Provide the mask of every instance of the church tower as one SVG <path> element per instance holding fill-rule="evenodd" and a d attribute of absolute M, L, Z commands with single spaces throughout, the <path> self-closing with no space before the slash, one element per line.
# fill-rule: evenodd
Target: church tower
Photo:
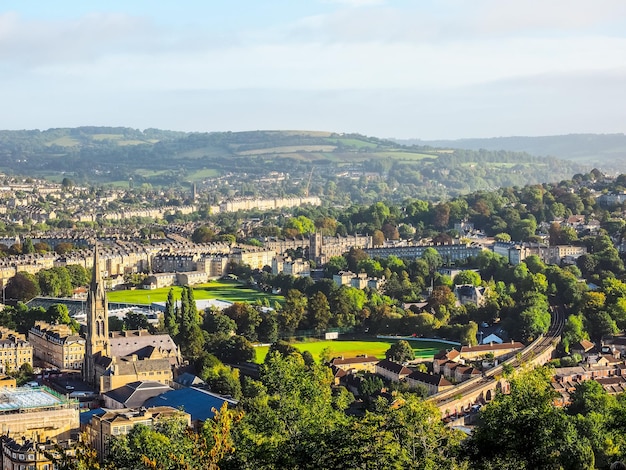
<path fill-rule="evenodd" d="M 310 236 L 309 253 L 309 259 L 313 260 L 317 263 L 320 263 L 321 261 L 323 241 L 323 236 L 321 232 L 317 231 L 312 235 Z"/>
<path fill-rule="evenodd" d="M 109 356 L 108 308 L 104 284 L 101 277 L 98 247 L 97 240 L 94 247 L 93 271 L 87 299 L 87 331 L 85 349 L 85 356 L 83 368 L 83 377 L 86 382 L 97 387 L 98 386 L 95 367 L 96 358 L 100 356 Z"/>

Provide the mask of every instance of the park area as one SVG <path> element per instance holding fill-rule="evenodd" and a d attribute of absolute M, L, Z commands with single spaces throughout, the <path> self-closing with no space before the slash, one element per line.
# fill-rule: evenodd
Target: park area
<path fill-rule="evenodd" d="M 283 296 L 268 294 L 257 290 L 237 281 L 225 280 L 216 280 L 208 283 L 192 286 L 195 300 L 217 299 L 232 302 L 241 302 L 254 303 L 258 300 L 263 301 L 267 299 L 272 307 L 275 301 L 282 302 Z M 107 298 L 109 302 L 123 304 L 139 304 L 148 305 L 154 302 L 166 302 L 170 287 L 150 290 L 139 289 L 133 290 L 126 290 L 112 291 L 107 293 Z M 182 287 L 178 286 L 173 286 L 175 300 L 180 299 Z"/>
<path fill-rule="evenodd" d="M 385 359 L 385 352 L 398 340 L 386 339 L 377 339 L 373 338 L 370 340 L 343 340 L 307 341 L 290 343 L 301 352 L 308 351 L 312 354 L 315 360 L 318 361 L 321 353 L 324 349 L 328 348 L 329 356 L 335 357 L 339 356 L 350 357 L 354 357 L 358 355 L 363 355 L 374 356 L 381 359 Z M 439 350 L 453 348 L 451 344 L 435 341 L 424 341 L 408 340 L 415 353 L 416 358 L 431 359 Z M 261 364 L 264 360 L 269 348 L 268 346 L 258 346 L 256 349 L 256 362 Z"/>

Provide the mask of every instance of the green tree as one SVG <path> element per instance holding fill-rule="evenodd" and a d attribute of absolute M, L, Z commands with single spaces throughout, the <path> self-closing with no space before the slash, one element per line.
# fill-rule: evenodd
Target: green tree
<path fill-rule="evenodd" d="M 7 283 L 4 295 L 6 299 L 26 302 L 39 295 L 40 289 L 35 277 L 31 274 L 23 271 L 15 274 Z"/>
<path fill-rule="evenodd" d="M 241 335 L 252 341 L 258 340 L 257 329 L 262 320 L 259 311 L 249 304 L 241 302 L 236 302 L 224 309 L 222 313 L 232 319 L 237 324 L 237 334 Z"/>
<path fill-rule="evenodd" d="M 323 292 L 316 292 L 310 299 L 308 303 L 308 309 L 307 322 L 309 327 L 315 330 L 317 334 L 320 334 L 327 330 L 331 319 L 330 305 L 326 296 Z"/>
<path fill-rule="evenodd" d="M 430 247 L 425 249 L 421 257 L 428 265 L 429 271 L 432 275 L 437 269 L 443 265 L 443 260 L 440 254 L 433 248 Z"/>
<path fill-rule="evenodd" d="M 84 267 L 80 265 L 67 265 L 66 268 L 69 275 L 71 284 L 74 288 L 88 285 L 90 281 L 90 274 L 88 270 Z"/>
<path fill-rule="evenodd" d="M 346 255 L 345 255 L 347 263 L 348 269 L 353 272 L 357 272 L 359 263 L 368 259 L 369 257 L 365 251 L 361 249 L 352 247 Z"/>
<path fill-rule="evenodd" d="M 231 429 L 242 417 L 241 412 L 229 409 L 226 403 L 216 412 L 214 418 L 206 422 L 198 434 L 190 429 L 182 419 L 175 418 L 158 420 L 153 428 L 139 424 L 133 427 L 127 435 L 113 439 L 109 456 L 105 463 L 107 468 L 124 469 L 158 469 L 165 470 L 196 469 L 219 470 L 219 462 L 234 450 L 231 435 Z"/>
<path fill-rule="evenodd" d="M 170 288 L 167 298 L 165 306 L 164 317 L 164 322 L 165 328 L 168 333 L 172 338 L 176 338 L 179 333 L 179 320 L 176 307 L 176 303 L 174 297 L 174 292 L 173 288 Z"/>
<path fill-rule="evenodd" d="M 562 335 L 562 342 L 565 352 L 569 353 L 570 347 L 583 339 L 589 339 L 589 336 L 585 330 L 583 320 L 584 322 L 583 316 L 579 314 L 580 315 L 571 315 L 567 318 Z"/>
<path fill-rule="evenodd" d="M 230 317 L 219 311 L 207 311 L 204 316 L 203 329 L 210 334 L 220 334 L 228 336 L 235 333 L 237 330 L 237 323 L 232 319 Z"/>
<path fill-rule="evenodd" d="M 267 354 L 265 360 L 266 361 L 270 360 L 274 353 L 278 353 L 281 357 L 285 358 L 295 353 L 299 354 L 298 350 L 286 341 L 280 340 L 272 344 L 269 349 Z"/>
<path fill-rule="evenodd" d="M 261 313 L 261 321 L 257 329 L 258 340 L 265 343 L 275 343 L 278 339 L 278 322 L 276 313 L 273 311 L 266 311 Z"/>
<path fill-rule="evenodd" d="M 284 232 L 286 236 L 307 235 L 315 233 L 315 225 L 313 221 L 304 215 L 301 215 L 296 217 L 292 217 L 287 220 L 284 225 Z"/>
<path fill-rule="evenodd" d="M 180 329 L 177 342 L 180 346 L 182 355 L 187 358 L 192 359 L 199 357 L 203 350 L 204 346 L 204 337 L 199 324 L 199 317 L 192 290 L 190 286 L 184 286 L 181 293 L 180 324 Z"/>
<path fill-rule="evenodd" d="M 205 225 L 197 228 L 194 231 L 191 238 L 194 243 L 209 243 L 215 240 L 215 231 L 210 227 Z"/>
<path fill-rule="evenodd" d="M 125 314 L 124 320 L 125 330 L 150 330 L 151 326 L 146 316 L 141 313 L 137 313 L 130 311 Z"/>
<path fill-rule="evenodd" d="M 510 377 L 511 393 L 506 395 L 498 393 L 492 403 L 482 409 L 480 422 L 465 445 L 472 462 L 472 468 L 551 469 L 557 468 L 570 469 L 590 469 L 594 467 L 594 456 L 589 442 L 579 436 L 575 426 L 562 409 L 553 405 L 555 393 L 550 385 L 550 371 L 544 367 Z"/>
<path fill-rule="evenodd" d="M 409 343 L 405 340 L 400 340 L 390 346 L 390 348 L 386 351 L 385 355 L 387 359 L 396 362 L 400 363 L 404 363 L 415 359 L 415 354 L 413 349 Z"/>
<path fill-rule="evenodd" d="M 609 414 L 612 408 L 617 406 L 615 397 L 608 395 L 600 383 L 594 380 L 587 380 L 576 385 L 575 389 L 570 395 L 570 403 L 567 408 L 567 413 L 573 415 L 581 414 L 586 415 L 592 412 L 596 412 L 602 414 Z"/>
<path fill-rule="evenodd" d="M 456 285 L 463 285 L 468 284 L 476 286 L 481 286 L 482 280 L 479 273 L 469 270 L 464 270 L 459 273 L 454 277 L 453 282 Z"/>
<path fill-rule="evenodd" d="M 25 254 L 31 254 L 35 253 L 35 248 L 34 246 L 31 238 L 26 238 L 22 246 L 22 253 Z"/>
<path fill-rule="evenodd" d="M 314 468 L 319 465 L 325 454 L 324 442 L 330 444 L 329 433 L 344 426 L 349 421 L 344 413 L 334 408 L 330 385 L 332 380 L 329 367 L 315 364 L 307 366 L 300 355 L 295 353 L 284 356 L 272 351 L 260 369 L 260 379 L 266 389 L 253 398 L 242 399 L 242 405 L 246 413 L 240 424 L 235 431 L 235 445 L 238 450 L 229 460 L 228 467 L 244 469 L 261 468 Z"/>
<path fill-rule="evenodd" d="M 73 321 L 69 313 L 68 307 L 64 304 L 54 304 L 49 307 L 46 312 L 48 317 L 48 321 L 52 324 L 61 324 L 72 325 Z M 79 331 L 76 328 L 75 331 Z"/>
<path fill-rule="evenodd" d="M 279 329 L 286 335 L 293 335 L 296 330 L 304 318 L 307 307 L 307 299 L 301 292 L 296 289 L 290 289 L 287 293 L 282 309 L 278 313 Z"/>

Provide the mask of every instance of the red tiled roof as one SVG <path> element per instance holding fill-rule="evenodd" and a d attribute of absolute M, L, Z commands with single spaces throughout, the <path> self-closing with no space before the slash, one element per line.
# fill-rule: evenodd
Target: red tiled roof
<path fill-rule="evenodd" d="M 584 351 L 584 352 L 588 352 L 589 351 L 595 347 L 595 344 L 587 340 L 582 339 L 579 343 L 578 343 L 571 349 L 580 349 Z"/>
<path fill-rule="evenodd" d="M 461 354 L 455 349 L 451 349 L 453 350 L 440 350 L 440 352 L 435 355 L 434 354 L 434 359 L 449 359 L 447 360 L 453 359 L 459 356 Z"/>

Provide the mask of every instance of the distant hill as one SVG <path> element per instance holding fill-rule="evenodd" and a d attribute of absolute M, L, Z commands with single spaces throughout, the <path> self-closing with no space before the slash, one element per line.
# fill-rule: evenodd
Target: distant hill
<path fill-rule="evenodd" d="M 570 134 L 568 135 L 530 137 L 523 136 L 448 140 L 396 140 L 399 144 L 408 145 L 416 145 L 443 148 L 465 149 L 476 150 L 483 149 L 496 151 L 501 150 L 523 152 L 537 156 L 549 156 L 594 166 L 605 172 L 626 172 L 626 134 Z"/>
<path fill-rule="evenodd" d="M 306 131 L 268 131 L 189 133 L 151 129 L 141 130 L 117 127 L 81 127 L 44 130 L 0 131 L 0 171 L 11 174 L 45 177 L 58 180 L 68 176 L 77 182 L 119 185 L 142 184 L 163 187 L 206 182 L 220 176 L 227 177 L 230 187 L 246 188 L 247 193 L 258 191 L 260 178 L 271 180 L 271 171 L 289 175 L 276 189 L 279 194 L 308 193 L 309 188 L 317 194 L 324 194 L 329 183 L 333 194 L 350 194 L 343 201 L 367 201 L 384 198 L 399 199 L 413 197 L 436 200 L 474 191 L 571 179 L 574 174 L 588 172 L 592 167 L 583 161 L 579 163 L 553 158 L 542 158 L 521 152 L 453 149 L 449 144 L 440 149 L 430 145 L 403 145 L 393 141 L 355 134 Z"/>

